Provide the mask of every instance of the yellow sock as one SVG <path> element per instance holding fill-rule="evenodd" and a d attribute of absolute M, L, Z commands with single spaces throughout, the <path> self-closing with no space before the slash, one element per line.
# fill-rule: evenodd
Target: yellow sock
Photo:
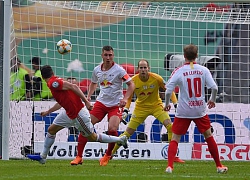
<path fill-rule="evenodd" d="M 168 124 L 166 128 L 167 128 L 168 136 L 168 142 L 170 142 L 172 137 L 172 123 L 170 124 Z"/>
<path fill-rule="evenodd" d="M 117 143 L 116 143 L 112 151 L 112 155 L 115 154 L 120 147 Z M 119 136 L 120 137 L 125 135 L 126 136 L 129 138 L 131 136 L 126 130 L 124 133 Z"/>

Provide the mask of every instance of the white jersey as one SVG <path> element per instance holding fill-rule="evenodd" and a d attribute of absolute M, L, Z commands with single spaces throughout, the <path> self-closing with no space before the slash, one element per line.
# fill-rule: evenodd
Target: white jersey
<path fill-rule="evenodd" d="M 108 71 L 103 71 L 101 70 L 102 64 L 99 65 L 94 68 L 91 81 L 94 83 L 99 83 L 100 88 L 100 92 L 96 100 L 108 107 L 117 106 L 121 99 L 123 99 L 123 82 L 128 83 L 131 79 L 131 78 L 123 68 L 119 65 L 115 63 L 114 64 Z"/>
<path fill-rule="evenodd" d="M 187 63 L 180 67 L 175 69 L 172 74 L 167 84 L 167 93 L 171 93 L 177 85 L 178 87 L 179 85 L 178 104 L 176 113 L 176 117 L 185 118 L 196 118 L 203 117 L 206 113 L 207 105 L 205 101 L 205 85 L 209 89 L 218 89 L 218 88 L 209 70 L 205 67 L 197 64 L 194 61 L 193 64 L 194 65 Z"/>

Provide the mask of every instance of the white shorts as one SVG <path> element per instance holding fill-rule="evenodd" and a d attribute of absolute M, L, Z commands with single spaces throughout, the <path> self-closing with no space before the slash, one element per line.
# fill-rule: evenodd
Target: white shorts
<path fill-rule="evenodd" d="M 94 127 L 92 123 L 91 122 L 90 115 L 88 111 L 88 110 L 82 108 L 79 112 L 77 118 L 74 119 L 70 119 L 66 113 L 67 112 L 63 109 L 56 117 L 53 122 L 53 124 L 67 128 L 74 126 L 75 127 L 80 131 L 81 131 L 84 136 L 87 137 L 91 135 L 94 131 Z"/>

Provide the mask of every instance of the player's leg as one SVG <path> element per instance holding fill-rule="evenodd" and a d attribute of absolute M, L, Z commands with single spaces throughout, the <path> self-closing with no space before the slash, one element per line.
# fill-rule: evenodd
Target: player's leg
<path fill-rule="evenodd" d="M 126 129 L 126 131 L 120 136 L 124 135 L 128 138 L 133 135 L 133 134 L 139 125 L 143 123 L 148 116 L 151 115 L 151 110 L 143 108 L 136 106 L 131 117 Z M 116 143 L 116 144 L 112 151 L 112 157 L 115 154 L 120 147 L 120 145 Z"/>
<path fill-rule="evenodd" d="M 195 119 L 194 121 L 199 131 L 203 134 L 208 146 L 209 151 L 215 162 L 217 168 L 217 172 L 219 173 L 223 173 L 227 172 L 228 168 L 222 165 L 221 163 L 219 154 L 217 145 L 214 139 L 211 131 L 211 127 L 210 120 L 207 114 L 203 117 L 198 119 Z"/>
<path fill-rule="evenodd" d="M 117 130 L 119 126 L 121 117 L 118 116 L 117 113 L 113 113 L 115 112 L 114 110 L 111 116 L 112 117 L 109 117 L 110 113 L 108 115 L 108 130 L 107 134 L 110 135 L 114 136 L 118 136 L 118 134 Z M 99 161 L 101 166 L 106 166 L 111 158 L 112 158 L 111 154 L 113 149 L 115 145 L 115 143 L 109 143 L 108 146 L 107 150 L 105 154 Z"/>
<path fill-rule="evenodd" d="M 88 111 L 84 109 L 82 109 L 78 114 L 77 118 L 74 120 L 75 124 L 75 127 L 81 132 L 81 136 L 87 137 L 86 138 L 90 141 L 95 141 L 105 143 L 122 143 L 120 144 L 127 147 L 127 137 L 120 137 L 112 136 L 102 133 L 103 134 L 98 134 L 94 133 L 94 128 L 89 117 Z"/>
<path fill-rule="evenodd" d="M 56 132 L 57 132 L 64 128 L 64 127 L 58 125 L 52 124 L 51 124 L 48 129 L 48 133 L 47 133 L 45 138 L 44 143 L 43 149 L 41 154 L 39 155 L 36 154 L 36 155 L 31 154 L 27 155 L 28 158 L 34 160 L 35 160 L 42 164 L 45 164 L 46 160 L 48 154 L 50 149 L 54 142 L 56 137 Z"/>
<path fill-rule="evenodd" d="M 118 136 L 113 136 L 102 133 L 98 134 L 94 132 L 93 132 L 89 134 L 86 133 L 86 131 L 84 132 L 80 132 L 83 133 L 83 136 L 86 136 L 88 140 L 92 142 L 109 143 L 118 143 L 124 146 L 128 147 L 127 138 L 126 136 L 122 136 L 116 137 Z"/>
<path fill-rule="evenodd" d="M 72 122 L 71 121 L 66 114 L 65 110 L 63 111 L 57 115 L 53 122 L 54 123 L 50 125 L 48 129 L 48 133 L 47 133 L 45 138 L 44 145 L 42 152 L 40 155 L 27 155 L 27 157 L 33 160 L 39 161 L 41 164 L 45 164 L 46 160 L 48 154 L 50 149 L 54 142 L 56 137 L 56 133 L 65 127 L 70 127 Z"/>
<path fill-rule="evenodd" d="M 168 113 L 169 112 L 164 111 L 163 107 L 162 105 L 158 105 L 157 107 L 153 109 L 153 113 L 152 115 L 158 119 L 165 127 L 167 129 L 168 135 L 168 141 L 170 142 L 172 138 L 172 124 L 173 124 Z M 180 163 L 184 163 L 186 162 L 182 160 L 176 155 L 174 159 L 174 162 Z"/>
<path fill-rule="evenodd" d="M 131 118 L 128 125 L 127 126 L 126 131 L 119 136 L 126 136 L 127 138 L 131 137 L 137 128 L 141 123 L 139 123 L 134 120 L 132 119 L 134 118 Z M 120 147 L 121 145 L 117 143 L 116 143 L 112 151 L 111 157 L 112 156 L 117 152 L 117 151 Z"/>
<path fill-rule="evenodd" d="M 152 110 L 152 115 L 158 119 L 165 127 L 167 129 L 168 135 L 168 141 L 170 141 L 172 137 L 172 123 L 169 115 L 168 112 L 164 111 L 163 106 L 160 104 L 153 109 Z"/>
<path fill-rule="evenodd" d="M 122 145 L 127 144 L 127 139 L 126 137 L 122 137 L 112 136 L 102 133 L 98 134 L 94 132 L 94 127 L 88 115 L 88 112 L 84 109 L 82 109 L 79 113 L 75 121 L 75 126 L 80 132 L 82 136 L 86 137 L 89 141 L 93 142 L 110 143 L 121 143 Z"/>
<path fill-rule="evenodd" d="M 180 142 L 181 135 L 185 134 L 186 133 L 191 122 L 191 120 L 182 118 L 175 117 L 174 122 L 172 127 L 173 135 L 171 140 L 169 144 L 168 151 L 168 164 L 166 170 L 167 173 L 172 173 L 174 160 L 177 152 L 178 147 L 178 143 Z"/>
<path fill-rule="evenodd" d="M 76 158 L 70 162 L 71 165 L 75 165 L 82 164 L 82 162 L 83 152 L 87 142 L 88 142 L 88 139 L 85 137 L 80 133 L 79 133 L 78 137 L 77 154 Z M 101 121 L 98 118 L 103 119 L 106 114 L 106 112 L 102 110 L 105 109 L 105 106 L 99 102 L 97 101 L 94 106 L 94 109 L 91 111 L 90 112 L 91 121 L 93 125 Z M 90 117 L 88 112 L 84 112 L 86 116 Z"/>
<path fill-rule="evenodd" d="M 83 160 L 82 159 L 84 147 L 85 147 L 88 140 L 86 137 L 85 137 L 80 133 L 79 132 L 78 138 L 77 151 L 77 155 L 75 159 L 70 162 L 71 165 L 75 165 L 82 164 Z"/>
<path fill-rule="evenodd" d="M 53 124 L 50 125 L 48 129 L 48 133 L 47 133 L 45 138 L 43 152 L 42 150 L 41 157 L 45 159 L 46 159 L 46 158 L 48 154 L 50 149 L 54 142 L 56 137 L 56 133 L 65 127 L 61 126 L 62 125 L 57 125 L 53 123 Z M 56 120 L 55 123 L 57 122 Z"/>

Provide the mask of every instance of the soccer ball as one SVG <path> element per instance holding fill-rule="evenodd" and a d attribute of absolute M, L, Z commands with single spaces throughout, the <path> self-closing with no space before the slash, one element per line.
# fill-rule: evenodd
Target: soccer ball
<path fill-rule="evenodd" d="M 57 51 L 61 54 L 63 55 L 69 53 L 72 49 L 72 45 L 70 41 L 65 39 L 61 39 L 63 40 L 58 41 L 57 46 Z"/>

